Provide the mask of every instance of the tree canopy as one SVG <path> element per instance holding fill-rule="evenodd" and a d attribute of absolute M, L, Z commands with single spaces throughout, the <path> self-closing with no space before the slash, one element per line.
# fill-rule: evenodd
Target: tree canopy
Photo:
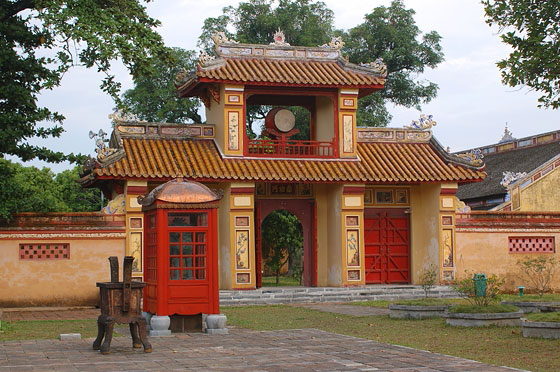
<path fill-rule="evenodd" d="M 145 75 L 141 75 L 134 79 L 135 87 L 124 92 L 123 97 L 123 104 L 127 107 L 129 111 L 135 113 L 139 119 L 154 122 L 184 123 L 188 122 L 201 123 L 202 119 L 198 112 L 200 105 L 198 98 L 180 98 L 176 93 L 174 82 L 174 78 L 181 68 L 192 70 L 196 67 L 196 53 L 190 50 L 186 50 L 179 48 L 172 48 L 172 56 L 176 62 L 172 67 L 165 61 L 155 60 L 154 70 L 158 73 L 149 73 Z"/>
<path fill-rule="evenodd" d="M 25 161 L 36 158 L 52 162 L 77 159 L 73 154 L 68 155 L 29 143 L 29 139 L 59 137 L 63 131 L 62 124 L 64 116 L 45 107 L 40 107 L 37 102 L 40 92 L 59 86 L 65 72 L 73 66 L 91 67 L 105 74 L 100 87 L 118 102 L 120 85 L 110 71 L 115 61 L 122 61 L 135 78 L 152 70 L 154 58 L 171 63 L 173 59 L 155 29 L 160 22 L 148 16 L 144 4 L 151 0 L 0 0 L 0 155 L 13 155 Z"/>
<path fill-rule="evenodd" d="M 56 175 L 48 168 L 25 167 L 20 164 L 9 161 L 5 159 L 0 159 L 0 201 L 0 220 L 10 220 L 14 214 L 22 212 L 74 212 L 97 211 L 102 209 L 100 191 L 96 189 L 82 189 L 76 181 L 79 177 L 79 165 L 73 169 L 64 171 Z"/>
<path fill-rule="evenodd" d="M 526 86 L 542 94 L 538 100 L 540 107 L 551 107 L 555 109 L 560 108 L 560 1 L 508 0 L 483 0 L 487 23 L 491 25 L 497 25 L 500 29 L 502 41 L 513 49 L 507 58 L 496 63 L 501 71 L 503 83 L 513 87 Z"/>
<path fill-rule="evenodd" d="M 344 43 L 343 54 L 348 56 L 350 62 L 356 63 L 371 62 L 380 57 L 386 62 L 388 69 L 388 77 L 385 89 L 360 100 L 358 114 L 358 124 L 370 126 L 386 126 L 390 121 L 391 117 L 385 105 L 388 101 L 401 106 L 420 108 L 421 104 L 428 102 L 437 95 L 437 83 L 417 80 L 417 76 L 427 68 L 433 68 L 443 61 L 440 35 L 434 31 L 423 34 L 414 21 L 414 10 L 405 8 L 402 0 L 394 0 L 389 7 L 379 6 L 370 13 L 365 15 L 364 22 L 348 30 L 334 30 L 334 13 L 322 2 L 316 2 L 309 0 L 250 0 L 241 3 L 236 7 L 225 7 L 221 16 L 206 19 L 198 45 L 210 52 L 214 49 L 211 37 L 217 31 L 225 32 L 227 36 L 239 42 L 267 44 L 271 41 L 275 30 L 280 29 L 285 33 L 286 41 L 292 45 L 317 46 L 328 42 L 332 36 L 342 36 Z"/>

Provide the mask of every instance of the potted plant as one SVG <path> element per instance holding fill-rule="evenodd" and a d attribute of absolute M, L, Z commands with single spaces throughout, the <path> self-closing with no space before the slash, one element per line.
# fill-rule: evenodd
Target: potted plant
<path fill-rule="evenodd" d="M 392 318 L 421 319 L 433 317 L 441 317 L 450 305 L 452 302 L 450 299 L 430 298 L 430 293 L 436 284 L 437 276 L 437 267 L 432 264 L 424 269 L 420 278 L 420 283 L 424 292 L 424 298 L 412 300 L 402 300 L 389 305 L 390 314 L 388 315 Z"/>
<path fill-rule="evenodd" d="M 538 313 L 534 313 L 527 315 L 526 319 L 522 319 L 522 333 L 524 337 L 532 337 L 543 338 L 560 339 L 560 311 L 556 312 Z"/>
<path fill-rule="evenodd" d="M 531 290 L 536 293 L 532 295 L 522 295 L 521 291 L 519 296 L 509 296 L 501 303 L 510 304 L 519 307 L 525 313 L 544 311 L 560 311 L 560 295 L 547 294 L 550 290 L 550 286 L 555 275 L 558 265 L 558 261 L 553 257 L 539 256 L 541 257 L 527 257 L 516 262 L 523 274 L 524 278 L 530 285 Z"/>
<path fill-rule="evenodd" d="M 473 278 L 467 277 L 461 280 L 456 281 L 453 287 L 460 295 L 468 300 L 469 304 L 459 304 L 451 306 L 445 313 L 446 323 L 455 326 L 465 326 L 472 327 L 493 325 L 506 326 L 516 326 L 520 325 L 520 319 L 523 314 L 518 308 L 512 305 L 503 304 L 499 304 L 500 294 L 500 288 L 504 281 L 495 275 L 491 275 L 487 278 L 482 274 L 477 274 Z"/>

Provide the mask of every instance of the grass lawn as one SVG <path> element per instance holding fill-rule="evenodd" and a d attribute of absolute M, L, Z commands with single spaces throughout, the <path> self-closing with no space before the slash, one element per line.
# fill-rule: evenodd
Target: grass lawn
<path fill-rule="evenodd" d="M 274 276 L 263 276 L 262 279 L 262 286 L 264 287 L 277 286 L 301 286 L 300 285 L 299 281 L 292 277 L 288 276 L 280 276 L 279 279 L 279 284 L 277 285 L 276 282 L 276 277 Z"/>
<path fill-rule="evenodd" d="M 531 294 L 522 296 L 516 295 L 502 295 L 502 301 L 521 302 L 560 302 L 560 294 L 543 294 L 542 297 L 536 294 Z"/>
<path fill-rule="evenodd" d="M 313 328 L 383 342 L 448 354 L 492 364 L 509 366 L 538 372 L 551 371 L 560 371 L 560 340 L 553 340 L 522 338 L 521 327 L 456 328 L 446 325 L 444 319 L 409 320 L 391 319 L 387 316 L 354 317 L 289 306 L 271 306 L 223 307 L 222 312 L 228 316 L 228 324 L 258 330 Z"/>
<path fill-rule="evenodd" d="M 20 321 L 10 322 L 2 321 L 0 331 L 0 341 L 20 340 L 39 339 L 51 339 L 58 338 L 60 333 L 81 333 L 82 337 L 84 338 L 97 336 L 97 320 L 41 320 L 39 321 Z"/>

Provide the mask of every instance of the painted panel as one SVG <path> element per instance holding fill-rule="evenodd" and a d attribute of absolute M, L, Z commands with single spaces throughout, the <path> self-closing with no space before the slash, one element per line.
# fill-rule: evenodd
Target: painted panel
<path fill-rule="evenodd" d="M 236 230 L 236 265 L 237 269 L 241 270 L 245 270 L 250 268 L 249 261 L 249 230 Z"/>
<path fill-rule="evenodd" d="M 237 216 L 239 217 L 235 217 L 235 225 L 238 226 L 244 227 L 249 226 L 249 217 L 247 216 Z"/>
<path fill-rule="evenodd" d="M 250 273 L 237 273 L 236 276 L 236 283 L 239 284 L 250 284 Z"/>
<path fill-rule="evenodd" d="M 134 257 L 134 259 L 132 267 L 132 271 L 137 273 L 142 271 L 142 240 L 143 242 L 142 236 L 143 232 L 131 232 L 130 235 L 130 241 L 129 248 L 130 250 L 129 255 Z"/>
<path fill-rule="evenodd" d="M 348 153 L 352 153 L 354 149 L 353 148 L 353 116 L 351 115 L 343 115 L 343 152 Z"/>
<path fill-rule="evenodd" d="M 350 229 L 346 231 L 346 237 L 347 259 L 347 266 L 352 267 L 360 266 L 360 262 L 359 239 L 359 235 L 360 231 L 357 229 Z"/>
<path fill-rule="evenodd" d="M 360 281 L 360 270 L 348 270 L 348 276 L 347 274 L 348 281 Z"/>
<path fill-rule="evenodd" d="M 442 233 L 443 251 L 443 267 L 454 267 L 454 254 L 453 233 L 453 229 L 443 229 Z"/>
<path fill-rule="evenodd" d="M 239 118 L 239 112 L 235 111 L 228 111 L 228 149 L 235 151 L 239 150 L 239 125 L 240 127 Z"/>

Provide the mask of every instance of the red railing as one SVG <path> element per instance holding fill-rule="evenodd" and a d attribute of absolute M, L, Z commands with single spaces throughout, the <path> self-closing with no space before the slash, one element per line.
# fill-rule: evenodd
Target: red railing
<path fill-rule="evenodd" d="M 291 140 L 287 141 L 275 140 L 248 140 L 248 147 L 247 156 L 268 157 L 319 158 L 328 158 L 333 157 L 336 155 L 334 142 L 310 141 L 303 141 Z"/>

